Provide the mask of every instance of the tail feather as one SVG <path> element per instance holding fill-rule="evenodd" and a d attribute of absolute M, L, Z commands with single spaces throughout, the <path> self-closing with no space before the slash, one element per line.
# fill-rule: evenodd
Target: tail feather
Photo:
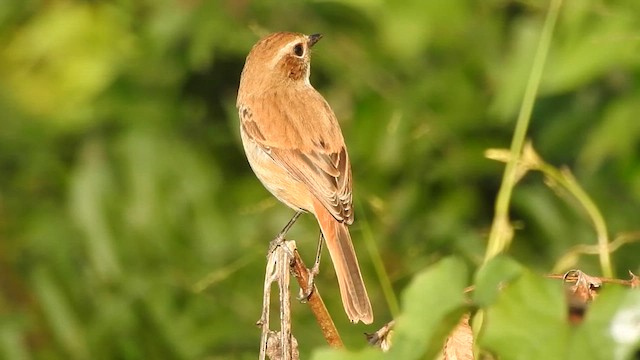
<path fill-rule="evenodd" d="M 314 208 L 322 232 L 333 263 L 338 281 L 343 304 L 345 311 L 351 322 L 355 323 L 361 321 L 366 324 L 372 323 L 373 319 L 373 313 L 368 295 L 364 284 L 355 252 L 347 226 L 347 225 L 338 221 L 321 205 L 317 204 Z"/>

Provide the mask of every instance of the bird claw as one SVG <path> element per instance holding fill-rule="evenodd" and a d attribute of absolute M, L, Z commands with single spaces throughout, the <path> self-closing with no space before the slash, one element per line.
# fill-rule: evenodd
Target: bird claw
<path fill-rule="evenodd" d="M 307 284 L 306 288 L 300 288 L 298 299 L 301 303 L 306 303 L 310 297 L 313 293 L 315 288 L 315 278 L 319 273 L 319 267 L 316 263 L 313 268 L 307 269 L 308 273 L 308 277 Z"/>

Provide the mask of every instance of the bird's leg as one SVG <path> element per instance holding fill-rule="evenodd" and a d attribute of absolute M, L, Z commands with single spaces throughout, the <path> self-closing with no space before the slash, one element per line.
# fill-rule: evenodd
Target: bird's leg
<path fill-rule="evenodd" d="M 308 278 L 307 285 L 306 289 L 300 289 L 299 300 L 304 301 L 308 299 L 311 295 L 313 291 L 315 284 L 314 285 L 315 276 L 319 274 L 319 269 L 324 239 L 321 231 L 320 233 L 315 260 L 314 264 L 312 268 L 308 269 Z"/>
<path fill-rule="evenodd" d="M 277 247 L 283 244 L 285 237 L 287 233 L 294 224 L 298 218 L 303 212 L 302 210 L 298 210 L 285 226 L 278 234 L 275 239 L 270 242 L 268 253 L 271 254 L 275 249 Z"/>

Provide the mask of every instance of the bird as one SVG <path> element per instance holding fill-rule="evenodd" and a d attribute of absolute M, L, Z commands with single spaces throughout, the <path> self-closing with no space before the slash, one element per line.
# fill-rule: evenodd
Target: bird
<path fill-rule="evenodd" d="M 240 134 L 244 150 L 251 168 L 264 187 L 281 202 L 297 212 L 279 235 L 283 235 L 301 213 L 312 213 L 316 218 L 333 263 L 345 312 L 351 323 L 362 322 L 369 325 L 373 320 L 373 312 L 348 228 L 354 221 L 351 164 L 339 123 L 331 107 L 324 98 L 310 83 L 310 57 L 312 48 L 322 37 L 321 33 L 308 35 L 290 32 L 277 32 L 264 37 L 254 45 L 247 56 L 241 75 L 236 104 L 240 120 Z"/>

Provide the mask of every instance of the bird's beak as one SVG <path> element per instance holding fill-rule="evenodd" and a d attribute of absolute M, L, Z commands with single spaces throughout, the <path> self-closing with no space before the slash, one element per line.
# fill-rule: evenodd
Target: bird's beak
<path fill-rule="evenodd" d="M 317 43 L 322 37 L 322 34 L 316 33 L 317 34 L 308 35 L 308 47 L 313 47 L 313 45 Z"/>

